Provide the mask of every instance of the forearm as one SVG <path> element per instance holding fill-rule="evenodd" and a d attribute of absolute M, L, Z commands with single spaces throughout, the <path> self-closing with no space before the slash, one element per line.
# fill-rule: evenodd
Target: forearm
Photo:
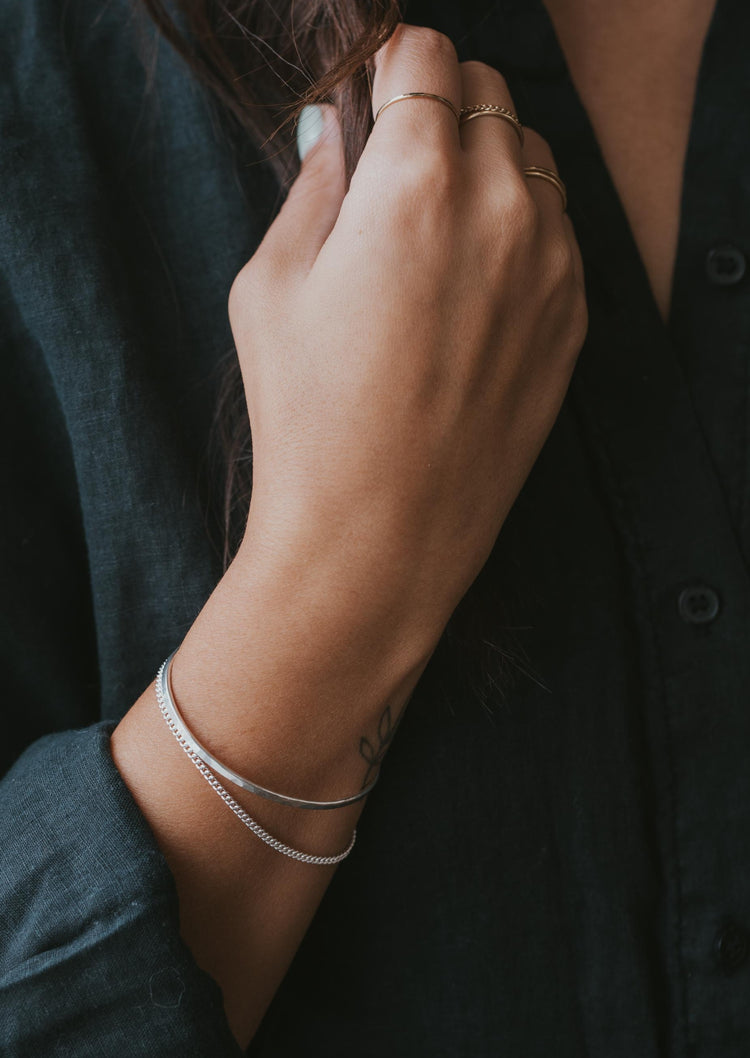
<path fill-rule="evenodd" d="M 247 549 L 223 579 L 181 647 L 173 667 L 173 694 L 189 727 L 220 760 L 266 787 L 315 800 L 337 799 L 359 790 L 371 765 L 360 753 L 360 739 L 367 738 L 376 751 L 383 750 L 381 717 L 388 708 L 392 729 L 429 657 L 435 639 L 416 629 L 414 619 L 399 621 L 380 571 L 324 555 L 282 562 L 246 559 Z M 275 852 L 249 832 L 199 775 L 167 727 L 157 707 L 152 685 L 121 722 L 112 737 L 112 757 L 152 828 L 174 874 L 179 894 L 182 933 L 199 964 L 220 982 L 231 1027 L 242 1046 L 248 1042 L 287 969 L 335 869 L 301 864 Z M 347 846 L 363 804 L 330 811 L 312 811 L 279 805 L 232 787 L 229 792 L 262 826 L 293 847 L 323 855 L 336 854 Z M 387 624 L 380 610 L 391 610 Z"/>
<path fill-rule="evenodd" d="M 358 754 L 363 736 L 377 746 L 386 708 L 395 723 L 453 610 L 486 561 L 504 521 L 559 411 L 587 325 L 581 258 L 556 190 L 525 179 L 529 166 L 555 168 L 550 149 L 534 134 L 522 143 L 506 122 L 474 122 L 463 131 L 454 124 L 463 102 L 496 97 L 512 112 L 514 104 L 500 74 L 477 63 L 460 68 L 451 42 L 425 29 L 401 26 L 378 55 L 372 93 L 373 116 L 389 101 L 405 101 L 378 119 L 348 189 L 339 124 L 331 119 L 257 251 L 231 286 L 229 312 L 243 377 L 253 444 L 251 529 L 240 556 L 198 619 L 176 659 L 174 690 L 191 727 L 220 759 L 266 786 L 313 799 L 337 798 L 361 787 L 368 765 Z M 231 1022 L 243 1043 L 249 1037 L 282 978 L 332 873 L 286 860 L 249 835 L 192 768 L 160 717 L 150 690 L 115 731 L 114 757 L 175 870 L 186 937 L 199 961 L 223 986 Z M 309 851 L 333 854 L 347 846 L 359 809 L 312 813 L 262 802 L 246 807 L 283 840 Z M 433 99 L 410 99 L 428 86 Z"/>

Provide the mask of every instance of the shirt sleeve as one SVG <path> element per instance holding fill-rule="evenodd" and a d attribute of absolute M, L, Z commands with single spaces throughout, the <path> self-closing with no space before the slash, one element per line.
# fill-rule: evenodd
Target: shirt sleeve
<path fill-rule="evenodd" d="M 0 783 L 0 1052 L 6 1058 L 54 1058 L 65 1055 L 80 1058 L 177 1058 L 241 1058 L 242 1053 L 228 1027 L 217 982 L 199 968 L 180 936 L 178 899 L 174 879 L 152 833 L 112 760 L 109 741 L 116 722 L 107 720 L 82 729 L 48 735 L 31 744 Z"/>

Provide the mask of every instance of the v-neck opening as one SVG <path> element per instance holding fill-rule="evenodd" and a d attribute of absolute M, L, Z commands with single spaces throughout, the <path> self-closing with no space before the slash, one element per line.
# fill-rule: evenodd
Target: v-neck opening
<path fill-rule="evenodd" d="M 659 308 L 641 250 L 635 237 L 630 219 L 614 178 L 607 164 L 590 116 L 573 80 L 572 74 L 553 21 L 543 0 L 530 0 L 536 10 L 542 37 L 547 39 L 550 52 L 554 49 L 557 54 L 556 66 L 585 120 L 589 137 L 618 208 L 620 219 L 626 229 L 632 254 L 637 258 L 641 275 L 644 298 L 648 301 L 651 312 L 667 340 L 671 341 L 676 310 L 675 291 L 680 253 L 685 223 L 686 180 L 695 133 L 696 116 L 700 109 L 703 85 L 710 74 L 709 59 L 720 25 L 725 0 L 716 0 L 707 27 L 701 47 L 687 139 L 681 166 L 678 209 L 677 237 L 671 266 L 669 311 L 664 319 Z"/>
<path fill-rule="evenodd" d="M 574 84 L 552 22 L 542 0 L 526 0 L 525 11 L 532 9 L 548 62 L 540 68 L 525 70 L 510 84 L 524 123 L 538 128 L 550 144 L 568 186 L 570 215 L 584 256 L 591 325 L 572 383 L 586 405 L 612 446 L 609 465 L 628 478 L 641 464 L 640 474 L 648 475 L 650 453 L 635 454 L 640 442 L 630 418 L 642 419 L 644 432 L 662 433 L 661 451 L 664 464 L 674 463 L 674 477 L 680 473 L 675 447 L 681 436 L 682 456 L 690 455 L 693 478 L 686 483 L 682 500 L 687 515 L 702 494 L 722 516 L 727 530 L 726 546 L 743 553 L 742 532 L 733 516 L 731 495 L 704 428 L 675 334 L 681 296 L 678 286 L 687 222 L 686 210 L 696 115 L 701 114 L 707 82 L 711 79 L 712 57 L 724 34 L 726 14 L 732 0 L 718 0 L 703 45 L 683 171 L 679 226 L 669 318 L 662 319 L 633 231 L 586 111 Z M 654 445 L 653 460 L 660 458 Z M 632 450 L 623 441 L 629 436 Z"/>
<path fill-rule="evenodd" d="M 542 0 L 500 0 L 492 5 L 478 1 L 446 7 L 451 19 L 441 17 L 439 28 L 451 31 L 461 59 L 479 59 L 497 68 L 506 78 L 522 122 L 536 129 L 549 142 L 568 190 L 569 212 L 583 254 L 591 326 L 572 379 L 571 397 L 592 423 L 597 420 L 597 444 L 607 441 L 610 467 L 633 487 L 633 511 L 660 502 L 648 485 L 661 474 L 682 483 L 675 493 L 675 504 L 682 507 L 684 518 L 700 518 L 700 505 L 709 506 L 724 525 L 723 547 L 742 553 L 741 532 L 723 467 L 709 438 L 705 409 L 702 413 L 675 334 L 686 220 L 686 187 L 691 178 L 692 125 L 683 167 L 683 184 L 680 199 L 680 222 L 670 316 L 662 320 L 639 249 L 585 108 L 574 85 L 553 24 Z M 704 41 L 692 117 L 704 107 L 703 96 L 711 81 L 717 43 L 726 43 L 727 18 L 743 23 L 735 7 L 741 0 L 718 0 Z M 420 21 L 417 4 L 410 11 Z"/>

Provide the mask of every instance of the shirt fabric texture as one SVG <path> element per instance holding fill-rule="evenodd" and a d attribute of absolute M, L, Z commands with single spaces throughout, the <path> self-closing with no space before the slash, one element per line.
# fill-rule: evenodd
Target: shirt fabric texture
<path fill-rule="evenodd" d="M 439 705 L 427 668 L 362 816 L 356 849 L 339 870 L 248 1054 L 261 1056 L 542 1058 L 745 1058 L 750 1049 L 750 480 L 748 414 L 750 387 L 750 64 L 750 8 L 741 0 L 718 0 L 703 54 L 687 158 L 671 316 L 663 325 L 626 220 L 541 0 L 410 4 L 406 20 L 447 31 L 464 59 L 481 59 L 504 72 L 522 120 L 548 139 L 563 177 L 585 267 L 591 327 L 563 409 L 483 571 L 481 591 L 503 612 L 513 675 L 482 707 L 465 688 Z M 0 1052 L 5 1058 L 234 1056 L 241 1054 L 228 1029 L 217 984 L 197 966 L 179 934 L 177 895 L 171 872 L 108 752 L 110 733 L 190 626 L 221 572 L 206 526 L 207 444 L 225 357 L 232 345 L 225 305 L 230 282 L 255 249 L 280 200 L 277 185 L 252 151 L 233 142 L 207 94 L 125 0 L 7 0 L 0 11 L 0 324 L 2 328 L 2 663 L 4 695 L 0 803 Z"/>

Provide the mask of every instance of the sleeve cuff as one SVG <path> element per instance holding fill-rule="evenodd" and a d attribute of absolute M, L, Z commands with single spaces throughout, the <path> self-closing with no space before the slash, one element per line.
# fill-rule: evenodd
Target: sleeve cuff
<path fill-rule="evenodd" d="M 218 984 L 197 965 L 179 933 L 179 906 L 174 879 L 150 829 L 113 762 L 109 739 L 117 723 L 108 719 L 87 728 L 45 736 L 28 748 L 1 782 L 0 848 L 0 1050 L 6 1058 L 36 1058 L 40 1055 L 75 1054 L 77 1058 L 147 1058 L 241 1058 L 242 1052 L 228 1028 Z"/>

